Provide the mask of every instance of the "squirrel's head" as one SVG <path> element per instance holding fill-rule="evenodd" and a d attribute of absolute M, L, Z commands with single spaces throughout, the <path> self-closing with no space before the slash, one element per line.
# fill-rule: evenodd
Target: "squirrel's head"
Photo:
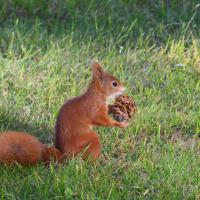
<path fill-rule="evenodd" d="M 118 96 L 122 95 L 125 90 L 124 86 L 122 84 L 117 78 L 110 74 L 104 71 L 99 63 L 95 62 L 93 62 L 92 65 L 92 72 L 93 80 L 96 84 L 97 87 L 105 94 L 107 98 L 115 98 Z"/>

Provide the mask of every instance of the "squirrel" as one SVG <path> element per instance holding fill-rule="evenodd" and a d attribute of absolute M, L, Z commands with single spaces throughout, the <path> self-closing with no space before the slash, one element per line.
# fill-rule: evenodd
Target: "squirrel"
<path fill-rule="evenodd" d="M 70 99 L 64 103 L 60 110 L 56 121 L 55 130 L 55 147 L 59 150 L 64 153 L 69 157 L 77 156 L 82 152 L 81 156 L 83 159 L 88 158 L 93 161 L 97 160 L 100 156 L 101 152 L 101 148 L 100 139 L 97 133 L 93 130 L 93 126 L 101 126 L 110 127 L 114 126 L 116 127 L 125 128 L 128 126 L 128 122 L 125 121 L 121 122 L 116 121 L 109 117 L 109 109 L 108 100 L 113 99 L 124 93 L 125 88 L 121 82 L 115 77 L 107 72 L 105 72 L 99 63 L 93 61 L 92 66 L 92 79 L 86 92 L 80 96 Z"/>
<path fill-rule="evenodd" d="M 10 165 L 18 163 L 25 166 L 34 165 L 40 162 L 44 162 L 47 166 L 48 165 L 53 161 L 58 161 L 62 158 L 63 154 L 60 151 L 53 147 L 48 147 L 47 145 L 43 144 L 35 137 L 31 135 L 27 134 L 23 132 L 8 131 L 0 134 L 0 163 L 4 164 L 9 166 Z"/>

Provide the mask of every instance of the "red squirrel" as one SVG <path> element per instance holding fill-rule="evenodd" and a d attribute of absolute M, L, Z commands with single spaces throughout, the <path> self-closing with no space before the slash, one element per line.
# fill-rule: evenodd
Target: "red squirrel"
<path fill-rule="evenodd" d="M 1 133 L 0 136 L 0 163 L 2 163 L 6 165 L 11 165 L 17 163 L 27 166 L 30 165 L 34 165 L 40 162 L 44 162 L 47 166 L 51 161 L 55 160 L 54 161 L 61 159 L 63 155 L 60 151 L 53 147 L 48 147 L 47 145 L 43 144 L 35 137 L 22 132 L 6 131 L 8 132 Z"/>
<path fill-rule="evenodd" d="M 99 63 L 95 62 L 92 65 L 92 80 L 86 92 L 82 95 L 71 99 L 66 102 L 61 108 L 58 115 L 55 128 L 56 133 L 55 138 L 55 147 L 70 157 L 76 156 L 82 152 L 82 158 L 90 158 L 94 161 L 100 157 L 101 151 L 100 139 L 96 132 L 93 130 L 93 126 L 105 126 L 110 127 L 114 126 L 117 127 L 124 128 L 128 126 L 128 122 L 118 122 L 114 120 L 109 117 L 108 99 L 115 98 L 123 93 L 125 89 L 121 82 L 116 78 L 112 75 L 104 71 Z"/>

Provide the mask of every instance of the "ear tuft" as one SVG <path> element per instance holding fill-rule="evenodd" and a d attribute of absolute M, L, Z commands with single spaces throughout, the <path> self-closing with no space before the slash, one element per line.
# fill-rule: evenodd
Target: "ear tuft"
<path fill-rule="evenodd" d="M 94 78 L 98 78 L 98 79 L 102 80 L 103 74 L 104 72 L 101 66 L 98 62 L 93 62 L 92 65 L 92 73 Z"/>

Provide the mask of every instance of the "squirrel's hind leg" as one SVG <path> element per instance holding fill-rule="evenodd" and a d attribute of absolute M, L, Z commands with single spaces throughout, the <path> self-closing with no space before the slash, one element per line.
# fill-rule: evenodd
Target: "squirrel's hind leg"
<path fill-rule="evenodd" d="M 81 157 L 84 159 L 89 159 L 93 161 L 97 160 L 100 156 L 101 150 L 101 146 L 99 137 L 95 132 L 91 131 L 92 132 L 85 133 L 81 135 L 77 136 L 76 141 L 77 141 L 72 151 L 72 154 L 76 156 L 76 155 L 81 154 Z"/>

